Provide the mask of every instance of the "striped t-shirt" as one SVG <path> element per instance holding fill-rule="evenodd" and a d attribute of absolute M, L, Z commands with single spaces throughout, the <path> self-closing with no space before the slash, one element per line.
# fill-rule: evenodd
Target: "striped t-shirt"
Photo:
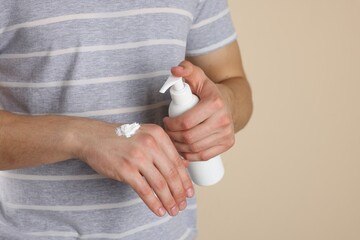
<path fill-rule="evenodd" d="M 143 0 L 60 0 L 0 0 L 0 109 L 20 114 L 37 115 L 51 114 L 86 117 L 112 122 L 123 123 L 135 122 L 161 124 L 161 120 L 167 113 L 170 96 L 157 93 L 171 71 L 171 67 L 177 65 L 187 56 L 201 55 L 222 47 L 236 39 L 226 0 L 199 0 L 169 1 Z M 59 163 L 24 169 L 0 171 L 0 239 L 52 239 L 56 240 L 83 239 L 124 239 L 128 240 L 143 239 L 194 239 L 196 235 L 196 199 L 189 200 L 187 209 L 175 217 L 166 216 L 161 218 L 154 215 L 128 185 L 101 176 L 80 160 L 70 159 Z"/>

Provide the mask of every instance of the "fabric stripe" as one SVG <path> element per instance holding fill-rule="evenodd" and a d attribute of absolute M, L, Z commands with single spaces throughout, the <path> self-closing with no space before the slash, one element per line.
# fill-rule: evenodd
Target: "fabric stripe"
<path fill-rule="evenodd" d="M 157 221 L 149 223 L 121 233 L 96 233 L 80 235 L 78 233 L 74 232 L 51 231 L 41 232 L 31 232 L 27 234 L 33 236 L 46 237 L 76 237 L 80 239 L 100 239 L 98 238 L 107 239 L 119 239 L 147 230 L 165 223 L 174 218 L 170 216 L 167 216 Z M 185 232 L 179 239 L 179 240 L 183 240 L 187 238 L 191 232 L 191 229 L 188 228 Z M 189 209 L 196 209 L 196 205 L 190 205 L 186 208 Z"/>
<path fill-rule="evenodd" d="M 169 70 L 163 70 L 159 71 L 146 73 L 117 76 L 112 77 L 94 78 L 87 79 L 71 80 L 55 81 L 47 82 L 38 82 L 40 83 L 32 82 L 10 82 L 0 81 L 0 87 L 19 88 L 49 88 L 53 87 L 76 86 L 83 85 L 100 84 L 125 81 L 136 80 L 142 80 L 144 79 L 169 75 Z"/>
<path fill-rule="evenodd" d="M 144 8 L 142 9 L 138 9 L 116 12 L 89 13 L 66 15 L 48 18 L 41 19 L 8 26 L 0 29 L 0 35 L 7 32 L 24 28 L 29 28 L 47 25 L 61 22 L 79 20 L 94 19 L 115 18 L 132 16 L 137 15 L 149 14 L 168 13 L 181 15 L 187 17 L 192 21 L 194 16 L 189 12 L 185 10 L 181 9 L 173 8 Z"/>
<path fill-rule="evenodd" d="M 170 101 L 171 100 L 168 100 L 149 105 L 143 106 L 139 106 L 126 108 L 112 109 L 93 111 L 74 113 L 60 113 L 60 115 L 72 116 L 85 117 L 91 117 L 109 115 L 115 115 L 119 114 L 137 112 L 155 109 L 165 106 L 169 105 Z"/>
<path fill-rule="evenodd" d="M 71 232 L 53 231 L 48 231 L 44 232 L 37 232 L 27 233 L 27 235 L 42 237 L 65 237 L 63 238 L 70 237 L 78 237 L 79 235 L 79 234 L 75 232 Z"/>
<path fill-rule="evenodd" d="M 193 25 L 192 25 L 191 29 L 196 29 L 204 26 L 216 21 L 217 20 L 225 16 L 229 13 L 229 9 L 227 8 L 216 15 L 214 16 L 201 21 Z"/>
<path fill-rule="evenodd" d="M 90 52 L 107 51 L 116 50 L 129 49 L 159 45 L 173 45 L 182 47 L 186 47 L 186 42 L 181 40 L 175 39 L 148 39 L 150 40 L 143 41 L 123 43 L 122 44 L 108 45 L 84 46 L 48 51 L 43 51 L 27 53 L 3 54 L 0 55 L 0 59 L 22 59 L 36 57 L 50 57 L 68 54 L 79 53 Z"/>
<path fill-rule="evenodd" d="M 85 211 L 101 210 L 112 209 L 116 209 L 128 207 L 144 202 L 140 198 L 136 198 L 131 200 L 123 202 L 106 204 L 87 205 L 71 206 L 59 205 L 55 206 L 41 205 L 31 205 L 19 204 L 4 202 L 3 203 L 6 207 L 19 210 L 27 210 L 48 211 L 53 211 L 57 212 L 70 211 L 74 212 Z"/>
<path fill-rule="evenodd" d="M 197 55 L 211 51 L 221 47 L 227 44 L 228 44 L 233 41 L 236 40 L 237 34 L 235 33 L 229 37 L 221 41 L 206 47 L 198 49 L 192 50 L 188 50 L 187 53 L 189 55 Z"/>
<path fill-rule="evenodd" d="M 132 107 L 124 108 L 111 109 L 92 111 L 83 112 L 71 113 L 51 113 L 52 115 L 74 116 L 79 117 L 89 117 L 106 116 L 122 114 L 129 113 L 138 112 L 156 109 L 166 106 L 170 104 L 170 100 L 166 100 L 157 103 L 148 105 Z M 38 116 L 45 115 L 41 113 L 35 114 L 37 113 L 33 113 L 32 116 Z M 26 115 L 26 113 L 18 112 L 14 112 L 15 114 L 19 114 Z M 50 114 L 50 113 L 46 113 L 46 114 Z"/>
<path fill-rule="evenodd" d="M 98 174 L 80 175 L 76 175 L 56 176 L 34 175 L 19 174 L 7 172 L 1 172 L 0 170 L 0 177 L 2 177 L 19 180 L 34 181 L 72 181 L 85 180 L 89 180 L 106 179 L 107 177 Z"/>
<path fill-rule="evenodd" d="M 28 235 L 46 237 L 77 237 L 80 239 L 101 239 L 99 238 L 106 239 L 120 239 L 140 232 L 157 226 L 165 223 L 171 220 L 173 218 L 169 216 L 161 219 L 157 221 L 149 223 L 121 233 L 98 233 L 79 235 L 78 233 L 74 232 L 62 232 L 58 231 L 40 232 L 36 232 L 28 233 Z"/>
<path fill-rule="evenodd" d="M 178 240 L 184 240 L 191 234 L 192 230 L 188 228 L 185 232 Z"/>

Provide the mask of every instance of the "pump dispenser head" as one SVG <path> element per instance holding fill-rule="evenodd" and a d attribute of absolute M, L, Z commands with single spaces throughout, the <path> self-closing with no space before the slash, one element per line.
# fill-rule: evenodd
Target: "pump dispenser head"
<path fill-rule="evenodd" d="M 184 105 L 188 104 L 188 102 L 192 100 L 193 96 L 193 95 L 189 86 L 183 79 L 182 77 L 178 77 L 171 75 L 170 75 L 167 80 L 161 88 L 159 92 L 164 93 L 170 88 L 170 93 L 172 100 L 173 104 L 178 105 Z"/>
<path fill-rule="evenodd" d="M 176 77 L 172 75 L 170 75 L 167 80 L 164 84 L 160 90 L 160 93 L 165 93 L 169 88 L 173 86 L 174 90 L 179 91 L 183 90 L 185 86 L 185 84 L 182 77 Z"/>

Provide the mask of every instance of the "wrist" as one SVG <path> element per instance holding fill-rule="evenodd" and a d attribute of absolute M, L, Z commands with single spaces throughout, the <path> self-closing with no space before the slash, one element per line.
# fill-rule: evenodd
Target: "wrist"
<path fill-rule="evenodd" d="M 101 121 L 85 118 L 79 118 L 74 118 L 70 121 L 66 131 L 65 138 L 68 145 L 69 152 L 73 157 L 81 160 L 87 162 L 92 156 L 96 155 L 101 143 L 100 140 L 101 139 L 107 138 L 112 135 L 115 135 L 116 124 L 113 124 Z"/>
<path fill-rule="evenodd" d="M 231 88 L 226 85 L 222 83 L 218 83 L 216 84 L 224 101 L 225 105 L 230 113 L 233 119 L 233 122 L 235 122 L 235 120 L 234 118 L 236 109 L 234 105 L 235 99 L 234 93 L 231 89 Z"/>

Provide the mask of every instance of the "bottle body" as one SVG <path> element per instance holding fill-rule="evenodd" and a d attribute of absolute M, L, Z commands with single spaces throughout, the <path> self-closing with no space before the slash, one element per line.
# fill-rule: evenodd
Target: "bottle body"
<path fill-rule="evenodd" d="M 200 186 L 208 186 L 213 185 L 217 183 L 221 180 L 224 175 L 224 169 L 222 161 L 220 155 L 218 155 L 206 161 L 191 161 L 188 168 L 188 171 L 194 183 Z M 175 117 L 180 115 L 189 110 L 197 104 L 199 100 L 196 95 L 191 94 L 191 98 L 189 95 L 184 101 L 171 101 L 169 108 L 169 117 Z M 174 89 L 170 89 L 172 95 L 179 94 L 172 91 Z M 188 88 L 190 86 L 185 86 Z"/>

